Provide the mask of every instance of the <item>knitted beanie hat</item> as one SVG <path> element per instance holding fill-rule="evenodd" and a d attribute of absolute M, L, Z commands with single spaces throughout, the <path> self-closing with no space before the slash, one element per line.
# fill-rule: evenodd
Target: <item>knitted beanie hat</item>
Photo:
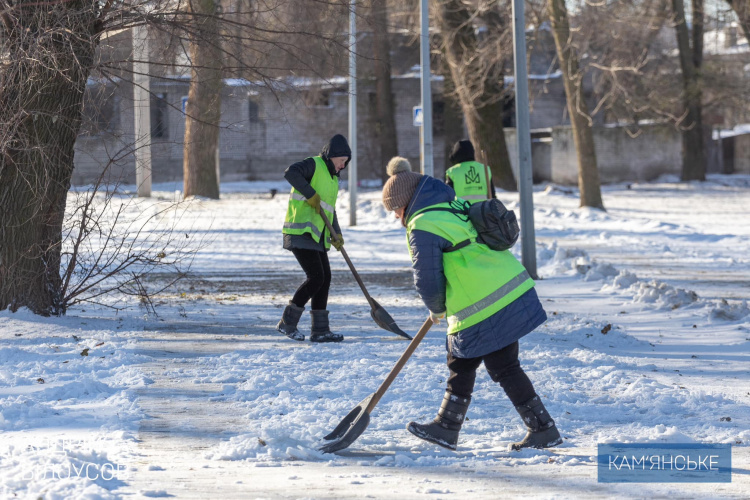
<path fill-rule="evenodd" d="M 393 157 L 389 162 L 386 168 L 387 172 L 390 177 L 385 184 L 383 189 L 382 198 L 383 204 L 387 211 L 393 211 L 408 205 L 423 175 L 412 171 L 409 161 L 402 157 Z"/>

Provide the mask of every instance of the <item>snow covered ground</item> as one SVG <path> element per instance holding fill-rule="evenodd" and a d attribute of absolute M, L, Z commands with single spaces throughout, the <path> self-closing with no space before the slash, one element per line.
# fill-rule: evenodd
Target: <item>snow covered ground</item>
<path fill-rule="evenodd" d="M 521 360 L 566 440 L 555 450 L 506 451 L 508 444 L 524 435 L 523 424 L 500 388 L 480 369 L 474 398 L 455 453 L 424 443 L 405 431 L 407 421 L 432 419 L 441 401 L 446 375 L 443 327 L 434 326 L 374 411 L 368 428 L 348 449 L 336 455 L 319 453 L 320 440 L 361 400 L 376 390 L 408 343 L 377 328 L 369 317 L 369 307 L 339 254 L 330 253 L 334 272 L 330 304 L 332 328 L 347 337 L 340 345 L 317 345 L 288 341 L 272 328 L 303 275 L 292 255 L 280 248 L 287 187 L 282 183 L 243 183 L 223 185 L 221 201 L 198 200 L 154 222 L 173 225 L 205 243 L 193 262 L 191 276 L 156 298 L 158 317 L 133 300 L 131 309 L 117 313 L 99 305 L 79 305 L 62 318 L 39 318 L 25 311 L 0 313 L 0 498 L 380 498 L 384 499 L 455 498 L 750 498 L 750 216 L 750 176 L 711 176 L 708 182 L 683 184 L 667 177 L 656 183 L 608 186 L 602 191 L 607 212 L 578 208 L 577 192 L 560 186 L 537 186 L 534 199 L 539 279 L 537 286 L 550 320 L 521 341 Z M 341 192 L 338 208 L 348 252 L 371 293 L 407 332 L 416 332 L 428 314 L 413 290 L 403 228 L 381 208 L 379 191 L 365 191 L 357 199 L 358 226 L 348 228 L 348 193 Z M 724 443 L 733 444 L 733 482 L 714 484 L 643 483 L 638 485 L 597 483 L 597 442 Z M 156 211 L 175 197 L 174 186 L 163 185 L 149 201 L 120 197 L 131 216 Z M 517 194 L 500 195 L 510 208 L 517 208 Z M 309 315 L 304 314 L 301 329 L 309 328 Z M 283 193 L 271 199 L 272 187 Z"/>

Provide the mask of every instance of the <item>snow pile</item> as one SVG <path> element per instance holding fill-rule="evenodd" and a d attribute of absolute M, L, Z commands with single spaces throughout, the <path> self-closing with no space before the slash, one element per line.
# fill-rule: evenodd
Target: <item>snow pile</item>
<path fill-rule="evenodd" d="M 332 455 L 326 455 L 310 447 L 309 443 L 296 442 L 279 436 L 275 437 L 269 436 L 262 437 L 252 434 L 241 434 L 219 444 L 216 448 L 205 453 L 206 458 L 216 460 L 243 460 L 250 459 L 259 461 L 258 466 L 272 462 L 295 460 L 327 460 Z"/>
<path fill-rule="evenodd" d="M 131 472 L 128 466 L 116 458 L 110 457 L 107 452 L 97 451 L 107 447 L 107 443 L 95 441 L 83 441 L 65 439 L 57 441 L 37 441 L 36 445 L 10 446 L 0 456 L 3 472 L 3 487 L 10 491 L 23 489 L 29 498 L 88 498 L 115 499 L 120 497 L 109 491 L 124 485 Z"/>
<path fill-rule="evenodd" d="M 667 426 L 659 424 L 654 427 L 642 430 L 639 434 L 635 435 L 629 434 L 622 434 L 615 437 L 602 435 L 598 440 L 602 443 L 611 443 L 615 442 L 624 443 L 694 443 L 696 442 L 692 437 L 681 432 L 674 426 Z"/>
<path fill-rule="evenodd" d="M 0 433 L 5 433 L 0 449 L 0 475 L 4 489 L 0 489 L 0 495 L 12 491 L 22 491 L 34 498 L 117 498 L 108 491 L 123 485 L 122 477 L 131 471 L 127 461 L 121 455 L 134 441 L 136 428 L 145 415 L 138 407 L 134 388 L 149 381 L 135 366 L 152 358 L 134 352 L 136 344 L 112 331 L 89 325 L 89 320 L 74 317 L 40 318 L 24 310 L 14 314 L 3 313 L 0 317 L 0 332 L 14 332 L 13 336 L 0 342 Z"/>
<path fill-rule="evenodd" d="M 628 289 L 632 286 L 637 283 L 638 279 L 634 273 L 627 271 L 620 271 L 613 279 L 611 284 L 612 288 L 617 289 Z"/>
<path fill-rule="evenodd" d="M 584 282 L 603 281 L 602 291 L 619 291 L 632 295 L 633 302 L 638 303 L 653 304 L 661 308 L 673 309 L 695 303 L 698 299 L 697 294 L 692 291 L 676 288 L 665 283 L 654 280 L 647 282 L 640 280 L 634 273 L 627 271 L 620 271 L 609 263 L 592 260 L 586 251 L 579 249 L 570 249 L 560 248 L 556 242 L 546 248 L 542 243 L 542 248 L 538 252 L 538 260 L 540 264 L 540 274 L 550 275 L 563 274 L 578 274 Z"/>
<path fill-rule="evenodd" d="M 709 316 L 712 321 L 738 321 L 743 319 L 750 315 L 750 308 L 746 300 L 736 304 L 730 304 L 723 298 L 716 307 L 710 310 Z"/>
<path fill-rule="evenodd" d="M 552 276 L 571 273 L 571 272 L 580 273 L 578 265 L 585 265 L 589 256 L 584 250 L 559 247 L 556 241 L 549 245 L 539 242 L 537 250 L 537 261 L 539 274 L 543 276 Z M 520 245 L 516 245 L 513 249 L 514 254 L 518 257 L 520 256 Z"/>
<path fill-rule="evenodd" d="M 654 279 L 649 282 L 640 281 L 632 285 L 628 290 L 634 294 L 633 302 L 638 302 L 655 304 L 662 308 L 676 309 L 676 308 L 692 304 L 699 300 L 695 292 L 673 287 L 663 282 L 659 282 Z"/>

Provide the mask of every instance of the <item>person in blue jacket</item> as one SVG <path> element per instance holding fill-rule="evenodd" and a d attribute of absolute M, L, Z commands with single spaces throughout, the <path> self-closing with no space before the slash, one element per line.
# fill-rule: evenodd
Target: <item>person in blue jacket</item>
<path fill-rule="evenodd" d="M 417 437 L 452 450 L 456 449 L 459 434 L 472 397 L 477 370 L 483 362 L 492 380 L 499 383 L 527 426 L 528 431 L 524 439 L 511 445 L 516 450 L 527 447 L 544 448 L 559 445 L 562 441 L 559 432 L 519 362 L 519 340 L 544 322 L 547 317 L 527 272 L 509 251 L 496 252 L 475 241 L 476 232 L 470 222 L 449 210 L 456 194 L 451 187 L 432 177 L 412 172 L 408 160 L 396 156 L 388 163 L 387 170 L 390 177 L 384 186 L 382 198 L 386 210 L 393 211 L 407 231 L 416 289 L 430 313 L 433 323 L 439 323 L 447 314 L 448 332 L 446 344 L 449 375 L 442 404 L 435 419 L 425 424 L 410 422 L 406 428 Z"/>

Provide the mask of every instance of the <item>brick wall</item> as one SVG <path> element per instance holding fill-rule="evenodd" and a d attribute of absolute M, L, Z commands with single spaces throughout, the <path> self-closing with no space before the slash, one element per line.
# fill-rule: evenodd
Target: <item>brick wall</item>
<path fill-rule="evenodd" d="M 593 133 L 601 183 L 609 183 L 623 181 L 648 181 L 666 173 L 677 174 L 681 173 L 681 136 L 674 126 L 668 125 L 641 126 L 641 132 L 635 137 L 630 136 L 624 127 L 596 127 Z M 571 127 L 553 127 L 552 133 L 551 172 L 550 180 L 557 183 L 577 185 L 577 157 Z"/>
<path fill-rule="evenodd" d="M 681 174 L 681 135 L 672 125 L 650 125 L 641 127 L 641 132 L 636 137 L 631 136 L 624 127 L 594 127 L 594 140 L 601 183 L 610 183 L 624 181 L 646 181 L 654 179 L 663 174 Z M 536 130 L 532 136 L 532 165 L 534 182 L 549 181 L 566 185 L 578 185 L 578 163 L 572 130 L 569 126 L 551 127 L 549 137 L 545 137 Z M 516 134 L 516 129 L 505 129 L 505 133 L 514 173 L 518 176 Z"/>

